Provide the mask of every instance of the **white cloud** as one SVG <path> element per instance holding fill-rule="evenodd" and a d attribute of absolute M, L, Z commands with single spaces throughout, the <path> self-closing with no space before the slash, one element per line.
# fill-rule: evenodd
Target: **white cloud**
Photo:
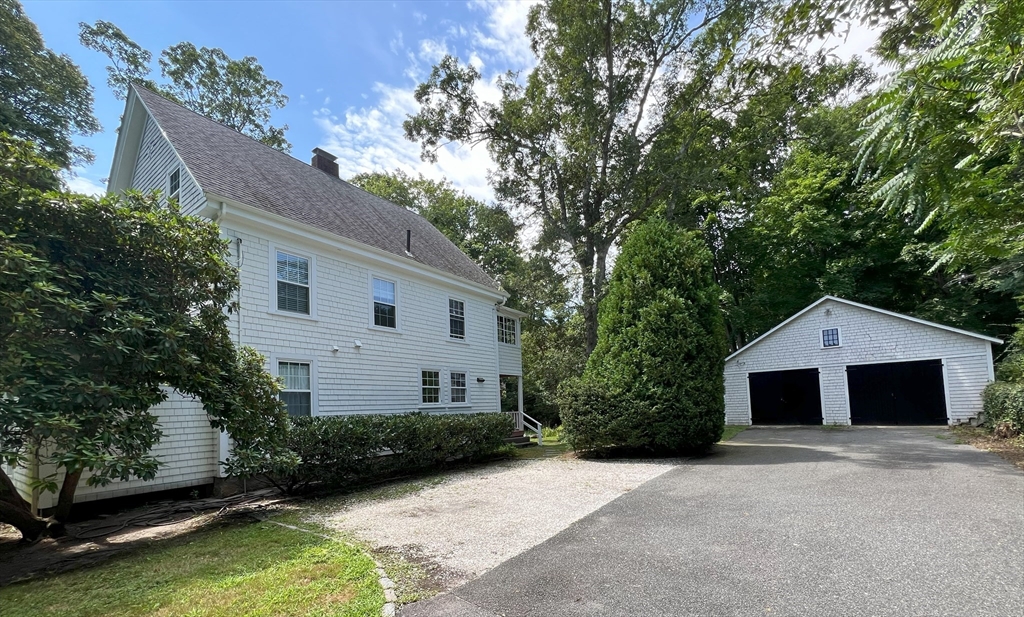
<path fill-rule="evenodd" d="M 74 192 L 98 197 L 106 194 L 106 184 L 80 175 L 83 170 L 77 168 L 69 174 L 68 173 L 62 174 L 62 178 L 68 190 Z"/>
<path fill-rule="evenodd" d="M 376 83 L 364 106 L 347 109 L 339 118 L 326 109 L 314 111 L 315 122 L 325 132 L 322 147 L 338 156 L 341 177 L 350 177 L 361 172 L 401 170 L 435 179 L 448 179 L 457 187 L 480 199 L 493 200 L 493 192 L 487 181 L 488 170 L 493 164 L 484 146 L 446 146 L 439 151 L 437 163 L 426 163 L 420 159 L 420 146 L 405 139 L 402 124 L 408 115 L 414 114 L 420 109 L 413 96 L 414 89 L 425 77 L 430 68 L 448 54 L 456 54 L 482 72 L 484 77 L 477 87 L 477 95 L 484 101 L 496 101 L 500 94 L 495 84 L 497 76 L 507 70 L 528 70 L 535 64 L 524 33 L 528 10 L 536 1 L 502 3 L 476 1 L 470 6 L 482 15 L 478 25 L 447 24 L 447 33 L 439 38 L 426 38 L 406 44 L 401 33 L 391 43 L 391 52 L 405 51 L 408 65 L 404 72 L 407 82 L 398 84 Z M 420 23 L 427 18 L 414 16 Z"/>

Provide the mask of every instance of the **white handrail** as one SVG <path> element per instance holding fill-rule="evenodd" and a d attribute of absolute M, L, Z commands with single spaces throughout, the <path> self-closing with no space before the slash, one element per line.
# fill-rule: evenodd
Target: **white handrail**
<path fill-rule="evenodd" d="M 521 411 L 514 410 L 506 413 L 513 415 L 514 421 L 514 426 L 515 430 L 524 430 L 528 429 L 536 433 L 538 446 L 543 445 L 542 424 L 534 418 Z"/>

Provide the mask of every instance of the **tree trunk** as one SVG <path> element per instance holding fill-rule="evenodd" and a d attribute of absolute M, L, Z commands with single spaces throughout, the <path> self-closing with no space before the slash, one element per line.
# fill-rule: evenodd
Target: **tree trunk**
<path fill-rule="evenodd" d="M 588 358 L 596 346 L 598 325 L 597 318 L 597 304 L 594 277 L 593 248 L 588 247 L 587 254 L 578 258 L 577 262 L 581 269 L 582 287 L 581 293 L 582 299 L 582 308 L 584 320 L 584 331 L 585 353 Z"/>
<path fill-rule="evenodd" d="M 56 521 L 62 524 L 66 523 L 69 519 L 74 499 L 75 493 L 83 472 L 82 468 L 72 472 L 70 471 L 66 472 L 58 497 L 58 502 L 52 518 Z"/>
<path fill-rule="evenodd" d="M 11 480 L 1 468 L 0 470 L 0 523 L 5 523 L 15 527 L 20 531 L 25 541 L 35 541 L 46 531 L 48 522 L 32 513 L 31 504 L 22 498 Z"/>

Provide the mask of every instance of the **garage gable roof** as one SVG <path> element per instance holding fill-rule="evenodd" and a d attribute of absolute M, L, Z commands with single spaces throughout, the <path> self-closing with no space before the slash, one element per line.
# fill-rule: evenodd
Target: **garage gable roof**
<path fill-rule="evenodd" d="M 726 362 L 745 352 L 788 324 L 823 303 L 829 300 L 924 325 L 987 341 L 993 343 L 1002 344 L 1002 340 L 1000 339 L 948 326 L 862 304 L 834 296 L 826 295 L 803 309 L 752 341 L 726 358 Z"/>

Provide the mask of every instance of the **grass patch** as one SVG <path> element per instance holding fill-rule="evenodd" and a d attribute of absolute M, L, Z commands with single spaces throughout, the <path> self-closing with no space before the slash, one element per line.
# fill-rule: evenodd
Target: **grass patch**
<path fill-rule="evenodd" d="M 185 616 L 378 617 L 384 601 L 372 559 L 356 547 L 268 522 L 228 524 L 197 532 L 164 544 L 152 544 L 92 567 L 0 588 L 0 616 L 67 616 L 86 617 Z"/>
<path fill-rule="evenodd" d="M 744 425 L 726 425 L 723 432 L 720 442 L 730 441 L 731 439 L 748 428 L 748 426 Z"/>

